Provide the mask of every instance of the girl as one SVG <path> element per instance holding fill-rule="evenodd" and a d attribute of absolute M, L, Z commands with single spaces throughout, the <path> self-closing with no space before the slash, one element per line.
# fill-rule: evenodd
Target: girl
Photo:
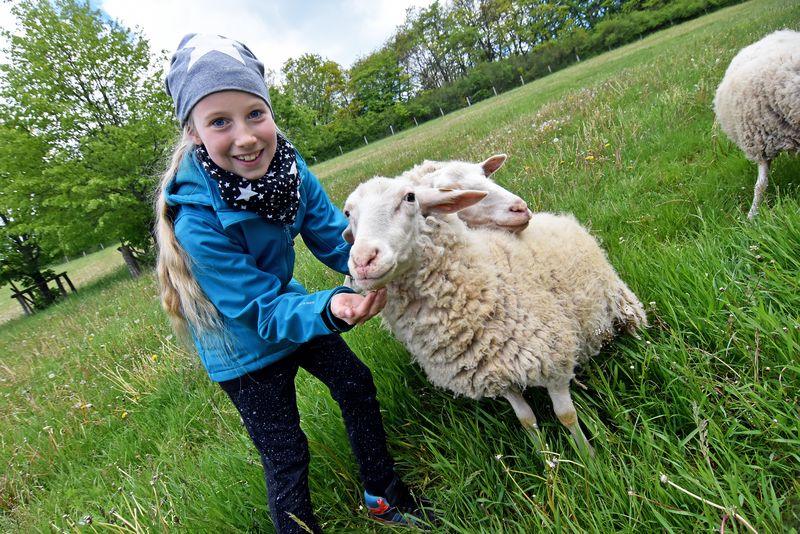
<path fill-rule="evenodd" d="M 327 266 L 346 274 L 349 246 L 341 236 L 347 221 L 331 202 L 299 154 L 275 126 L 262 64 L 244 44 L 219 36 L 192 34 L 185 36 L 171 60 L 166 84 L 184 133 L 157 192 L 158 271 L 163 305 L 177 331 L 191 336 L 211 380 L 218 382 L 237 408 L 263 462 L 273 523 L 279 533 L 321 531 L 313 516 L 308 484 L 309 451 L 296 404 L 294 378 L 300 366 L 323 382 L 339 404 L 364 487 L 364 497 L 371 516 L 386 521 L 421 526 L 429 518 L 395 474 L 393 460 L 389 454 L 371 373 L 338 335 L 378 314 L 386 302 L 385 290 L 360 295 L 345 287 L 309 293 L 292 276 L 295 255 L 292 242 L 299 233 L 312 253 Z"/>

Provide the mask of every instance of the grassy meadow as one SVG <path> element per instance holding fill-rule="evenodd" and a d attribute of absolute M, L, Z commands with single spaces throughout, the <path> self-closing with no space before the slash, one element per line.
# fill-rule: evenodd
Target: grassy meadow
<path fill-rule="evenodd" d="M 374 320 L 344 336 L 374 372 L 391 448 L 402 476 L 441 508 L 441 532 L 466 533 L 595 532 L 799 532 L 800 521 L 800 157 L 783 154 L 774 162 L 765 203 L 756 221 L 746 221 L 757 170 L 716 126 L 711 105 L 715 89 L 735 51 L 777 28 L 800 28 L 800 2 L 753 0 L 668 29 L 483 102 L 313 167 L 338 205 L 358 182 L 374 175 L 395 175 L 424 159 L 482 159 L 499 152 L 510 155 L 496 180 L 525 198 L 534 210 L 572 212 L 600 238 L 614 266 L 646 305 L 651 326 L 640 338 L 622 337 L 581 370 L 572 395 L 597 457 L 585 462 L 554 415 L 545 391 L 527 391 L 549 445 L 545 455 L 535 450 L 506 401 L 456 399 L 430 385 L 399 344 Z M 195 354 L 177 343 L 159 306 L 155 280 L 151 273 L 133 281 L 119 268 L 43 313 L 6 321 L 0 328 L 0 532 L 272 532 L 259 458 L 226 395 L 208 379 Z M 385 533 L 386 527 L 368 520 L 360 499 L 361 489 L 338 409 L 322 385 L 302 372 L 298 379 L 299 402 L 312 453 L 311 486 L 317 516 L 327 533 Z M 299 247 L 296 277 L 313 290 L 337 285 L 342 277 L 328 271 Z"/>

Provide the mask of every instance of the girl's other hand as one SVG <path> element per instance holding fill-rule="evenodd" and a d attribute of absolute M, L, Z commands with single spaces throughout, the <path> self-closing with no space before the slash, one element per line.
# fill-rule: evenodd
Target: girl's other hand
<path fill-rule="evenodd" d="M 338 293 L 332 298 L 330 306 L 333 315 L 351 325 L 360 325 L 379 313 L 385 305 L 387 300 L 387 290 L 384 288 L 378 290 L 370 291 L 365 296 L 353 293 Z"/>

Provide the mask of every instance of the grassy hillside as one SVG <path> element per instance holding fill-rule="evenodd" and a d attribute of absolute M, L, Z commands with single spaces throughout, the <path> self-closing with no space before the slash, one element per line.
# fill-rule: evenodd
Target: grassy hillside
<path fill-rule="evenodd" d="M 757 171 L 715 126 L 711 104 L 715 88 L 735 51 L 776 28 L 800 28 L 800 3 L 760 0 L 729 8 L 676 27 L 313 168 L 339 205 L 356 183 L 374 175 L 394 175 L 425 159 L 482 159 L 500 151 L 510 156 L 496 179 L 525 198 L 534 210 L 571 211 L 601 239 L 614 266 L 646 305 L 652 326 L 640 340 L 624 337 L 593 360 L 581 373 L 572 394 L 597 456 L 591 463 L 583 461 L 554 415 L 545 391 L 528 391 L 551 451 L 545 458 L 535 451 L 505 400 L 458 400 L 432 387 L 375 320 L 345 336 L 374 372 L 393 453 L 403 476 L 442 508 L 442 532 L 474 533 L 587 532 L 748 532 L 743 519 L 760 533 L 800 530 L 800 262 L 799 157 L 783 155 L 774 163 L 766 202 L 756 222 L 745 221 Z M 271 532 L 260 464 L 237 414 L 223 393 L 207 379 L 195 355 L 177 345 L 159 308 L 155 282 L 149 275 L 135 282 L 117 275 L 33 317 L 0 325 L 0 530 L 12 532 L 91 531 Z M 312 452 L 311 485 L 318 516 L 327 532 L 383 532 L 360 508 L 360 486 L 338 410 L 322 385 L 302 373 L 298 380 L 299 401 Z M 301 252 L 296 275 L 312 290 L 337 284 L 340 278 Z"/>

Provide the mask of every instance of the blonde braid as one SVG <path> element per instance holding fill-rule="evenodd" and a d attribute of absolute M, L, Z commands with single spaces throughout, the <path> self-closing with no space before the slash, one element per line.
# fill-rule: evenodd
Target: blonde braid
<path fill-rule="evenodd" d="M 221 322 L 218 312 L 199 285 L 194 277 L 190 267 L 191 260 L 176 239 L 173 222 L 165 197 L 165 188 L 175 176 L 186 153 L 193 148 L 194 144 L 189 134 L 190 125 L 184 128 L 183 134 L 173 153 L 171 161 L 156 190 L 155 210 L 156 220 L 155 231 L 158 248 L 157 263 L 157 272 L 161 290 L 162 306 L 166 312 L 177 335 L 184 340 L 189 340 L 189 325 L 197 332 L 221 331 Z"/>

